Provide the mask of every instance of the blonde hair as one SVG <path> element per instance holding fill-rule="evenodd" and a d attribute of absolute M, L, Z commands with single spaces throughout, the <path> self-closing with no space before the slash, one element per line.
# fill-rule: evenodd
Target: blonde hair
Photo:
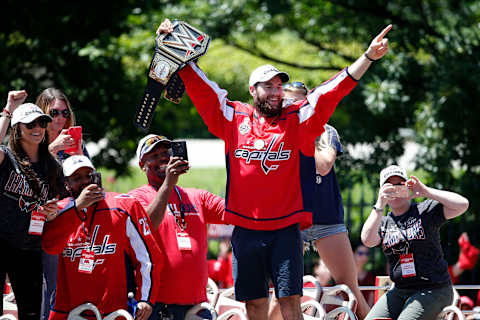
<path fill-rule="evenodd" d="M 47 88 L 38 96 L 35 104 L 40 107 L 45 114 L 49 114 L 51 104 L 57 99 L 62 101 L 66 104 L 67 108 L 70 112 L 70 116 L 67 120 L 65 124 L 64 129 L 75 125 L 75 117 L 70 103 L 67 97 L 61 90 L 54 88 Z"/>

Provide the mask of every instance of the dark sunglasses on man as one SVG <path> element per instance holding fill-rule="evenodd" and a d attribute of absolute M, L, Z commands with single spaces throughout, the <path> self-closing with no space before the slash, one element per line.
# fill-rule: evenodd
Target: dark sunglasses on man
<path fill-rule="evenodd" d="M 304 94 L 306 94 L 308 93 L 308 89 L 307 88 L 303 82 L 295 81 L 297 82 L 290 82 L 283 85 L 283 89 L 285 90 L 294 89 L 300 89 L 304 91 Z"/>
<path fill-rule="evenodd" d="M 65 118 L 69 118 L 70 116 L 70 111 L 67 109 L 65 109 L 61 111 L 54 109 L 53 109 L 49 111 L 50 116 L 53 118 L 54 118 L 61 114 Z"/>
<path fill-rule="evenodd" d="M 48 121 L 44 119 L 37 119 L 29 123 L 27 123 L 25 124 L 26 128 L 30 130 L 34 128 L 38 125 L 43 129 L 45 129 L 47 127 L 48 123 Z"/>

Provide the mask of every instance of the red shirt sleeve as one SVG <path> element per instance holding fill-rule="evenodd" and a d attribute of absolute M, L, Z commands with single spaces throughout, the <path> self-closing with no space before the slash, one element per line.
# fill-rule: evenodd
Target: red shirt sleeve
<path fill-rule="evenodd" d="M 164 265 L 164 256 L 156 242 L 152 233 L 153 229 L 150 220 L 147 216 L 145 211 L 141 204 L 133 198 L 129 198 L 129 209 L 128 207 L 129 218 L 126 223 L 126 231 L 129 242 L 130 250 L 127 251 L 133 261 L 135 268 L 135 273 L 137 289 L 136 298 L 139 301 L 147 301 L 151 303 L 155 303 L 159 286 L 160 276 L 161 271 Z"/>
<path fill-rule="evenodd" d="M 46 222 L 42 236 L 42 246 L 45 251 L 50 254 L 60 254 L 63 250 L 71 234 L 76 231 L 82 222 L 78 216 L 77 209 L 73 198 L 67 198 L 58 202 L 59 215 L 53 221 Z"/>
<path fill-rule="evenodd" d="M 225 141 L 225 127 L 233 120 L 234 114 L 234 107 L 227 98 L 227 91 L 221 88 L 214 82 L 209 80 L 203 72 L 194 63 L 190 63 L 178 72 L 185 85 L 187 93 L 211 133 Z"/>
<path fill-rule="evenodd" d="M 205 218 L 206 223 L 217 224 L 225 224 L 224 216 L 225 208 L 225 200 L 218 196 L 207 191 L 202 191 L 201 195 L 202 201 L 201 201 Z"/>
<path fill-rule="evenodd" d="M 302 103 L 298 109 L 300 128 L 304 134 L 311 136 L 314 139 L 323 133 L 324 129 L 324 126 L 332 115 L 338 104 L 356 85 L 357 81 L 352 78 L 348 72 L 348 69 L 346 68 L 319 86 L 310 91 L 306 100 Z"/>

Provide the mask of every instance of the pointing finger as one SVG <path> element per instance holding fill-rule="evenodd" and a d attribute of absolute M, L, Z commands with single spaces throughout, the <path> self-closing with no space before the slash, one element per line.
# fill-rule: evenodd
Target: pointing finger
<path fill-rule="evenodd" d="M 384 28 L 381 32 L 376 38 L 377 41 L 381 41 L 385 36 L 392 28 L 393 27 L 392 24 L 389 24 L 388 26 Z"/>

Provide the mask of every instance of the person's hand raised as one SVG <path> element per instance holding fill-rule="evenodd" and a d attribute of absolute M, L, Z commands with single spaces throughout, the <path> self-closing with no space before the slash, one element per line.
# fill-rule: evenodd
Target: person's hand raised
<path fill-rule="evenodd" d="M 9 91 L 7 101 L 6 109 L 11 113 L 20 105 L 24 102 L 27 96 L 27 94 L 25 90 L 21 90 L 17 91 Z"/>
<path fill-rule="evenodd" d="M 162 34 L 163 33 L 169 33 L 173 32 L 173 25 L 169 19 L 165 19 L 160 25 L 157 30 L 156 33 L 158 35 Z"/>
<path fill-rule="evenodd" d="M 381 58 L 387 53 L 388 49 L 388 38 L 384 38 L 391 29 L 392 29 L 392 25 L 391 24 L 386 27 L 374 38 L 369 47 L 365 53 L 369 59 L 373 60 L 377 60 Z"/>

